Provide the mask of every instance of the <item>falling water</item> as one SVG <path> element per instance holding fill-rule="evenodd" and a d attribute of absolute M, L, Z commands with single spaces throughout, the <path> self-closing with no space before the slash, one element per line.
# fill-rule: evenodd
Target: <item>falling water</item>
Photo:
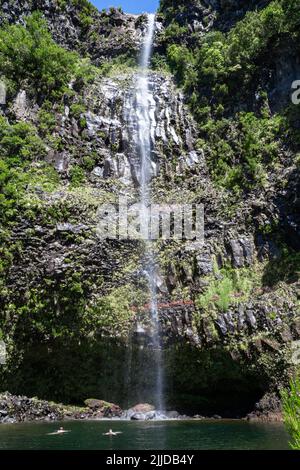
<path fill-rule="evenodd" d="M 138 131 L 138 141 L 140 160 L 140 195 L 142 208 L 141 215 L 141 231 L 145 240 L 148 240 L 149 230 L 149 225 L 148 208 L 151 201 L 151 195 L 150 184 L 152 176 L 151 145 L 151 115 L 154 111 L 155 102 L 150 89 L 149 78 L 149 66 L 155 29 L 155 14 L 149 14 L 147 31 L 144 40 L 140 61 L 140 68 L 137 79 L 136 88 L 136 107 Z M 151 299 L 152 344 L 154 361 L 155 391 L 155 408 L 160 411 L 164 410 L 163 395 L 163 359 L 158 314 L 155 257 L 151 246 L 151 242 L 147 241 L 145 245 L 145 260 L 144 270 L 147 277 Z"/>

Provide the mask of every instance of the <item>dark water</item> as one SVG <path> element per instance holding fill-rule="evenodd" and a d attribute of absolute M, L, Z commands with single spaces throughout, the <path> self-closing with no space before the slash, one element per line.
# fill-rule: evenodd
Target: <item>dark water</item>
<path fill-rule="evenodd" d="M 50 436 L 46 434 L 55 431 L 61 424 L 56 423 L 5 425 L 0 425 L 0 449 L 37 449 L 96 450 L 100 449 L 107 450 L 182 450 L 215 449 L 288 449 L 288 436 L 281 424 L 253 424 L 241 421 L 180 421 L 154 422 L 95 421 L 91 422 L 72 422 L 64 423 L 64 428 L 72 431 L 67 434 Z M 102 433 L 107 432 L 110 428 L 124 433 L 114 437 L 103 436 Z"/>

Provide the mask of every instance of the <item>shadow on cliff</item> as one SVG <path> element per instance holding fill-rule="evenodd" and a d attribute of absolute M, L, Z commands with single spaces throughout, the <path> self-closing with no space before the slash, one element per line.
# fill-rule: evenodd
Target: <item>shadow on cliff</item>
<path fill-rule="evenodd" d="M 42 399 L 70 404 L 83 405 L 83 401 L 88 398 L 97 398 L 118 404 L 124 409 L 136 404 L 145 402 L 152 403 L 155 391 L 153 387 L 154 380 L 152 362 L 153 351 L 146 349 L 142 351 L 133 348 L 130 355 L 125 345 L 112 339 L 102 339 L 96 342 L 82 341 L 72 341 L 66 345 L 58 340 L 49 345 L 32 345 L 25 351 L 22 364 L 6 377 L 5 386 L 11 393 L 29 396 L 37 396 Z M 177 344 L 165 350 L 165 375 L 164 392 L 167 409 L 190 415 L 198 414 L 206 416 L 220 415 L 227 418 L 242 417 L 253 410 L 255 404 L 264 394 L 268 387 L 268 380 L 262 373 L 254 372 L 238 361 L 234 360 L 225 349 L 199 350 L 184 344 Z"/>

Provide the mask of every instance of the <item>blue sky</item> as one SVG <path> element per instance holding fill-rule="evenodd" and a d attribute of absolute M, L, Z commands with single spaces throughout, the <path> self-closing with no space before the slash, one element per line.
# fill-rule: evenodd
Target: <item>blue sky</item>
<path fill-rule="evenodd" d="M 158 9 L 159 0 L 91 0 L 92 3 L 100 10 L 104 8 L 108 8 L 112 6 L 117 7 L 121 6 L 125 13 L 134 13 L 150 12 L 148 13 L 154 12 Z"/>

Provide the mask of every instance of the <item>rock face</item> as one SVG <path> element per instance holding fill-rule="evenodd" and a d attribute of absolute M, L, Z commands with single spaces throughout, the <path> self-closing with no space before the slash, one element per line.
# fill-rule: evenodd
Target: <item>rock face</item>
<path fill-rule="evenodd" d="M 176 6 L 172 0 L 162 0 L 160 3 L 160 10 L 163 14 L 163 26 L 167 28 L 174 21 L 180 25 L 188 28 L 188 34 L 183 38 L 178 38 L 179 43 L 183 39 L 184 43 L 192 44 L 197 39 L 197 35 L 203 36 L 213 29 L 217 29 L 226 32 L 232 28 L 236 22 L 242 19 L 248 11 L 264 8 L 271 0 L 251 0 L 246 2 L 242 0 L 196 0 L 188 1 L 184 0 L 176 2 Z"/>
<path fill-rule="evenodd" d="M 102 416 L 106 418 L 119 417 L 122 415 L 122 411 L 120 407 L 117 405 L 103 401 L 103 400 L 92 399 L 88 399 L 86 400 L 85 401 L 85 405 L 94 412 L 98 412 L 98 414 L 102 414 Z"/>
<path fill-rule="evenodd" d="M 32 0 L 24 1 L 20 0 L 12 1 L 1 1 L 0 25 L 6 22 L 23 24 L 26 17 L 35 11 L 39 11 L 47 21 L 50 30 L 57 43 L 69 49 L 78 51 L 84 55 L 89 55 L 95 63 L 99 64 L 106 60 L 123 54 L 135 57 L 139 50 L 145 20 L 144 16 L 127 15 L 116 9 L 100 12 L 88 2 L 84 0 L 80 1 L 57 2 L 56 0 Z"/>
<path fill-rule="evenodd" d="M 79 419 L 82 420 L 120 417 L 123 414 L 121 408 L 116 405 L 99 400 L 88 400 L 85 408 L 67 406 L 37 399 L 38 398 L 28 398 L 24 396 L 14 396 L 7 392 L 0 394 L 0 423 L 10 424 L 22 422 L 43 421 L 55 421 Z"/>
<path fill-rule="evenodd" d="M 57 421 L 63 419 L 63 415 L 64 415 L 62 407 L 52 405 L 45 401 L 41 401 L 36 399 L 32 399 L 22 396 L 14 396 L 8 393 L 0 394 L 0 423 L 5 423 L 9 424 L 17 422 L 34 421 L 46 420 L 51 421 Z"/>
<path fill-rule="evenodd" d="M 158 419 L 161 417 L 160 413 L 155 410 L 155 407 L 149 404 L 138 404 L 128 410 L 127 410 L 123 416 L 125 419 L 129 419 L 135 421 L 146 421 L 151 420 Z"/>
<path fill-rule="evenodd" d="M 132 411 L 139 413 L 147 413 L 155 410 L 154 406 L 153 406 L 149 404 L 138 404 L 131 408 Z"/>
<path fill-rule="evenodd" d="M 282 421 L 282 411 L 281 404 L 280 400 L 276 394 L 269 393 L 264 396 L 258 403 L 256 403 L 254 411 L 247 416 L 247 419 L 252 422 L 259 421 L 267 422 L 272 421 Z"/>
<path fill-rule="evenodd" d="M 140 159 L 138 152 L 139 147 L 138 132 L 139 111 L 136 106 L 136 75 L 120 75 L 97 83 L 89 90 L 85 97 L 89 111 L 85 114 L 88 136 L 93 140 L 100 134 L 105 142 L 107 148 L 101 148 L 104 157 L 102 165 L 96 167 L 93 171 L 93 178 L 116 179 L 125 184 L 139 185 Z M 204 166 L 203 155 L 195 150 L 195 125 L 185 106 L 182 94 L 176 91 L 172 79 L 152 72 L 150 80 L 150 93 L 149 97 L 151 134 L 152 162 L 153 177 L 160 176 L 166 178 L 171 177 L 171 173 L 181 176 L 187 169 L 194 169 L 199 172 Z M 172 160 L 177 162 L 171 166 Z"/>

